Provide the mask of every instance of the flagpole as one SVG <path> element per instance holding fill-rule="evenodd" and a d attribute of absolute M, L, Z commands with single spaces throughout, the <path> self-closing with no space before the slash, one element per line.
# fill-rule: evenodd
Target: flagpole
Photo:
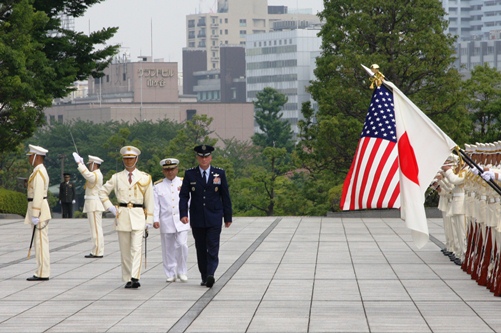
<path fill-rule="evenodd" d="M 462 148 L 458 148 L 458 151 L 464 159 L 467 164 L 471 167 L 475 167 L 479 172 L 479 177 L 483 172 L 484 174 L 484 170 L 471 159 Z M 488 181 L 481 177 L 481 178 L 491 186 L 491 188 L 501 196 L 501 188 L 495 181 L 491 179 Z"/>

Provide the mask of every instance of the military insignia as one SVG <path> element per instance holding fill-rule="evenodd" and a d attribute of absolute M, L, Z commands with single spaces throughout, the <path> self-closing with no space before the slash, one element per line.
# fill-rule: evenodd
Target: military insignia
<path fill-rule="evenodd" d="M 206 151 L 204 150 L 206 150 L 206 145 L 202 145 L 202 150 Z"/>
<path fill-rule="evenodd" d="M 192 191 L 195 191 L 195 187 L 192 187 Z"/>
<path fill-rule="evenodd" d="M 215 187 L 215 192 L 217 192 L 218 191 L 218 187 Z"/>

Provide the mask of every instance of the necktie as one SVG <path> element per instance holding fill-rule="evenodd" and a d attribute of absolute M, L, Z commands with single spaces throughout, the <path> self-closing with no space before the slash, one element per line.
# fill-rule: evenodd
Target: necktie
<path fill-rule="evenodd" d="M 205 169 L 203 172 L 204 185 L 205 184 L 207 184 L 206 173 Z"/>
<path fill-rule="evenodd" d="M 132 171 L 131 173 L 130 171 L 128 180 L 131 185 L 132 181 Z"/>

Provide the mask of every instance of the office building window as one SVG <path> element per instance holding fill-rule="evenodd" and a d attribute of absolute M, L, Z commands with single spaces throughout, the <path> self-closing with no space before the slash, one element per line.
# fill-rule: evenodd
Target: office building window
<path fill-rule="evenodd" d="M 187 112 L 187 120 L 191 120 L 196 114 L 197 110 L 196 112 L 196 109 L 189 109 L 185 111 Z"/>
<path fill-rule="evenodd" d="M 58 115 L 58 122 L 63 123 L 63 115 Z"/>

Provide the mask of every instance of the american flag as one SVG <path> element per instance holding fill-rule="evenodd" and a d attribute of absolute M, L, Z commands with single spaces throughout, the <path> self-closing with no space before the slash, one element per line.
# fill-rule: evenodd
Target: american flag
<path fill-rule="evenodd" d="M 399 169 L 396 126 L 393 93 L 383 85 L 375 89 L 372 98 L 355 155 L 348 174 L 344 182 L 342 196 L 340 205 L 343 210 L 372 209 L 379 208 L 400 208 Z"/>

